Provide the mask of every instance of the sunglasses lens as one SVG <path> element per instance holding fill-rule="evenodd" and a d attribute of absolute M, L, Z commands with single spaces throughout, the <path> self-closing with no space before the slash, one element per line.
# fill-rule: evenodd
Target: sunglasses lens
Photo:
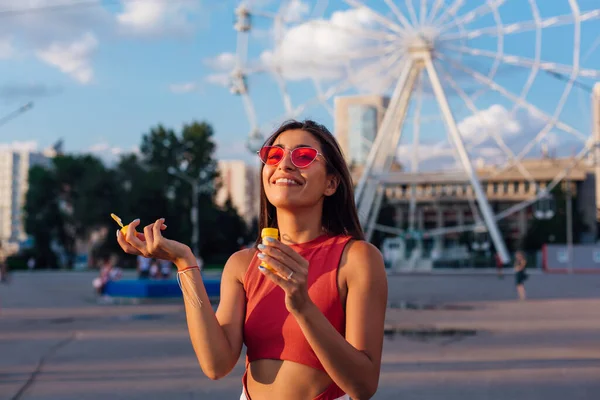
<path fill-rule="evenodd" d="M 279 147 L 266 146 L 262 148 L 259 153 L 259 156 L 262 162 L 267 165 L 275 165 L 279 163 L 282 159 L 284 154 L 284 150 Z"/>
<path fill-rule="evenodd" d="M 317 150 L 313 148 L 303 147 L 295 149 L 292 153 L 292 160 L 293 164 L 300 168 L 306 167 L 314 161 L 318 154 Z"/>

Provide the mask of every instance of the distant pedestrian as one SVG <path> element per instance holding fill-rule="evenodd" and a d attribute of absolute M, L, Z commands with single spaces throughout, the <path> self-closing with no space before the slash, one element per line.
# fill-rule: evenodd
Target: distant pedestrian
<path fill-rule="evenodd" d="M 520 251 L 518 251 L 515 256 L 515 262 L 514 266 L 515 276 L 515 281 L 519 299 L 524 301 L 526 298 L 526 293 L 524 283 L 528 278 L 528 276 L 525 270 L 527 263 L 524 253 Z"/>
<path fill-rule="evenodd" d="M 2 247 L 2 242 L 0 242 L 0 282 L 4 283 L 8 283 L 8 279 L 9 279 L 8 275 L 7 254 L 6 250 Z"/>
<path fill-rule="evenodd" d="M 500 256 L 497 252 L 495 255 L 496 268 L 497 270 L 497 275 L 499 279 L 503 279 L 503 266 L 504 266 Z"/>
<path fill-rule="evenodd" d="M 136 260 L 137 264 L 138 278 L 141 279 L 146 279 L 150 278 L 150 269 L 152 260 L 141 255 L 138 255 Z"/>

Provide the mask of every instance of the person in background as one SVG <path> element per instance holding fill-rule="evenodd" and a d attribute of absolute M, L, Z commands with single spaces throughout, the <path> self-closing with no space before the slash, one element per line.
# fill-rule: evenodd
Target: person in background
<path fill-rule="evenodd" d="M 518 296 L 520 300 L 526 300 L 526 293 L 524 283 L 528 278 L 528 276 L 525 270 L 527 263 L 524 253 L 522 251 L 518 251 L 515 256 L 515 262 L 514 266 L 515 276 L 515 280 Z"/>
<path fill-rule="evenodd" d="M 497 252 L 494 257 L 495 259 L 497 272 L 497 276 L 499 279 L 503 279 L 503 268 L 504 266 L 500 256 Z"/>
<path fill-rule="evenodd" d="M 158 262 L 160 270 L 160 274 L 162 279 L 169 279 L 171 276 L 172 263 L 170 261 L 166 260 L 158 260 Z"/>
<path fill-rule="evenodd" d="M 9 279 L 8 272 L 7 257 L 7 253 L 1 241 L 0 242 L 0 282 L 4 283 L 8 283 Z"/>
<path fill-rule="evenodd" d="M 161 231 L 166 221 L 162 218 L 142 228 L 146 239 L 143 243 L 136 235 L 139 219 L 132 221 L 126 235 L 117 230 L 117 241 L 126 253 L 166 259 L 175 263 L 181 283 L 190 338 L 202 371 L 212 380 L 223 378 L 232 371 L 240 356 L 242 345 L 246 345 L 246 369 L 242 381 L 241 400 L 292 399 L 338 400 L 343 399 L 369 399 L 376 394 L 380 375 L 388 284 L 382 256 L 376 247 L 365 241 L 354 200 L 352 180 L 339 146 L 332 134 L 323 126 L 312 121 L 287 121 L 271 136 L 259 152 L 262 163 L 260 190 L 260 228 L 279 228 L 279 239 L 258 237 L 254 248 L 238 251 L 230 257 L 224 268 L 221 280 L 221 294 L 217 312 L 213 311 L 195 256 L 187 245 L 165 238 Z M 263 261 L 269 268 L 260 267 Z"/>
<path fill-rule="evenodd" d="M 114 263 L 115 259 L 112 257 L 108 256 L 103 258 L 102 258 L 99 277 L 98 277 L 93 280 L 93 285 L 98 295 L 104 295 L 106 286 L 109 281 L 115 281 L 119 280 L 122 276 L 122 272 L 120 268 L 116 267 Z"/>
<path fill-rule="evenodd" d="M 143 257 L 142 255 L 138 255 L 136 261 L 137 265 L 138 277 L 140 279 L 148 279 L 150 276 L 150 269 L 152 260 L 149 258 Z"/>
<path fill-rule="evenodd" d="M 34 257 L 32 256 L 28 259 L 27 263 L 28 269 L 30 272 L 34 270 L 35 268 L 36 262 Z"/>

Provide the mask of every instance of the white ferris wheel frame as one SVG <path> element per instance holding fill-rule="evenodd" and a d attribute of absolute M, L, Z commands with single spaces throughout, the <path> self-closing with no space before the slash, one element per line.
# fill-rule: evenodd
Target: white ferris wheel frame
<path fill-rule="evenodd" d="M 287 119 L 299 116 L 309 105 L 320 104 L 333 116 L 333 108 L 326 102 L 356 85 L 354 81 L 360 74 L 388 72 L 398 77 L 386 112 L 368 156 L 365 169 L 354 192 L 360 219 L 369 241 L 375 229 L 396 234 L 404 233 L 403 229 L 375 224 L 386 185 L 403 181 L 401 174 L 389 172 L 400 140 L 411 98 L 415 97 L 416 106 L 413 118 L 413 148 L 410 162 L 412 174 L 419 174 L 419 129 L 424 76 L 427 75 L 447 129 L 448 138 L 465 173 L 462 178 L 472 186 L 482 219 L 469 198 L 476 224 L 433 229 L 424 233 L 428 236 L 487 229 L 502 261 L 507 263 L 510 258 L 496 222 L 544 198 L 589 152 L 594 151 L 597 172 L 600 172 L 600 138 L 584 134 L 558 119 L 577 78 L 600 78 L 600 70 L 580 68 L 581 22 L 600 19 L 600 8 L 582 13 L 577 0 L 566 0 L 572 13 L 542 18 L 536 0 L 527 0 L 533 20 L 503 25 L 500 9 L 508 0 L 483 0 L 481 5 L 463 14 L 458 15 L 466 0 L 419 0 L 419 14 L 415 8 L 415 0 L 404 0 L 409 15 L 404 15 L 393 0 L 382 0 L 396 20 L 379 13 L 360 0 L 342 0 L 353 8 L 366 10 L 386 30 L 376 31 L 359 27 L 342 29 L 354 35 L 390 42 L 399 37 L 411 35 L 404 54 L 392 51 L 392 46 L 375 47 L 369 55 L 381 57 L 381 62 L 368 65 L 357 72 L 348 69 L 349 78 L 324 90 L 318 79 L 312 79 L 317 95 L 314 99 L 295 107 L 287 91 L 286 82 L 280 69 L 247 66 L 248 41 L 253 17 L 273 19 L 276 47 L 280 45 L 288 21 L 284 16 L 287 9 L 295 0 L 281 0 L 278 12 L 271 13 L 253 9 L 243 2 L 236 10 L 238 38 L 236 67 L 232 74 L 232 92 L 242 97 L 251 128 L 250 143 L 264 140 L 249 92 L 247 78 L 251 73 L 266 72 L 272 74 L 280 89 Z M 469 96 L 453 78 L 451 72 L 442 67 L 441 62 L 466 75 L 483 86 L 486 91 L 492 91 L 513 102 L 511 117 L 522 108 L 546 123 L 532 140 L 516 155 L 493 128 L 466 147 L 441 82 L 442 78 L 473 115 L 480 115 L 474 100 L 483 94 L 483 90 Z M 535 188 L 537 193 L 535 197 L 494 215 L 467 152 L 477 146 L 490 137 L 510 161 L 494 173 L 493 177 L 514 166 Z M 554 127 L 584 142 L 584 146 L 568 166 L 545 187 L 541 189 L 521 161 Z M 574 32 L 572 66 L 541 60 L 542 29 L 563 25 L 573 25 Z M 538 72 L 567 76 L 563 92 L 553 113 L 546 113 L 526 100 Z M 525 85 L 518 93 L 513 93 L 493 80 L 502 64 L 530 69 Z M 506 54 L 504 47 L 504 36 L 530 31 L 535 32 L 535 46 L 533 58 Z M 436 49 L 450 50 L 460 55 L 484 57 L 493 61 L 487 76 L 451 59 Z M 483 36 L 497 37 L 496 51 L 468 47 L 468 41 Z M 416 181 L 412 178 L 409 208 L 409 226 L 412 231 L 415 223 L 416 197 Z M 495 26 L 469 30 L 467 24 L 491 13 Z M 428 25 L 439 27 L 435 43 L 415 31 L 417 26 Z M 328 1 L 319 0 L 311 18 L 322 16 Z M 349 58 L 365 56 L 363 52 L 346 54 Z M 316 25 L 324 22 L 318 19 L 307 22 Z"/>

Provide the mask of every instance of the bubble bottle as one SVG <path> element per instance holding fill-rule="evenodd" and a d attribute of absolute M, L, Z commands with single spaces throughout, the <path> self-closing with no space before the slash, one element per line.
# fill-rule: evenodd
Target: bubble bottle
<path fill-rule="evenodd" d="M 278 240 L 279 238 L 279 232 L 277 228 L 263 228 L 261 232 L 261 237 L 263 240 L 267 237 L 271 237 Z M 271 268 L 267 265 L 265 261 L 261 261 L 260 267 L 262 267 L 271 270 Z"/>

